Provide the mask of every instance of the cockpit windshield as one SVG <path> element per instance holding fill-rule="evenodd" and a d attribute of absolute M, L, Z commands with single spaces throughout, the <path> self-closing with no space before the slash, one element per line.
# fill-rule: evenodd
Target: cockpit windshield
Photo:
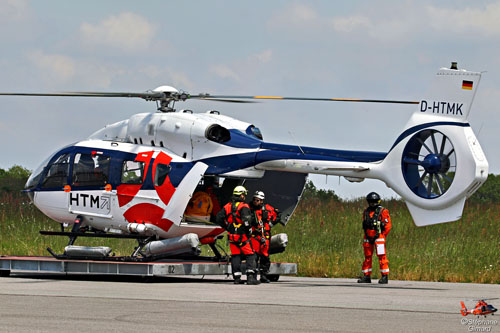
<path fill-rule="evenodd" d="M 35 188 L 38 184 L 45 168 L 50 160 L 51 160 L 56 153 L 54 153 L 51 155 L 42 162 L 31 174 L 27 181 L 25 186 L 25 190 L 27 190 Z"/>
<path fill-rule="evenodd" d="M 63 150 L 72 145 L 69 145 L 64 147 L 53 153 L 47 158 L 33 171 L 31 175 L 27 181 L 25 186 L 25 190 L 28 190 L 36 188 L 38 186 L 46 168 L 51 160 Z M 52 164 L 56 163 L 54 161 Z M 58 160 L 60 159 L 59 157 Z M 69 159 L 68 162 L 69 164 Z"/>
<path fill-rule="evenodd" d="M 54 162 L 52 162 L 49 166 L 44 178 L 41 183 L 41 188 L 49 188 L 62 187 L 68 184 L 67 179 L 68 179 L 71 153 L 61 154 Z"/>

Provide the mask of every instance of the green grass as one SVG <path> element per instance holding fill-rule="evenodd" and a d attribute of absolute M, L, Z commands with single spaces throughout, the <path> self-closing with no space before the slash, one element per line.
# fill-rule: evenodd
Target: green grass
<path fill-rule="evenodd" d="M 480 204 L 466 205 L 462 219 L 456 222 L 424 227 L 416 227 L 413 223 L 405 204 L 396 200 L 382 203 L 390 210 L 392 221 L 392 229 L 387 241 L 388 258 L 390 262 L 391 279 L 459 282 L 500 283 L 500 204 Z M 323 202 L 314 197 L 302 201 L 286 227 L 280 225 L 273 229 L 273 235 L 285 231 L 289 237 L 289 244 L 285 253 L 272 256 L 272 261 L 297 262 L 300 276 L 331 277 L 344 277 L 353 278 L 359 276 L 363 259 L 361 217 L 365 204 L 364 200 L 341 202 L 332 200 Z M 62 253 L 67 241 L 67 237 L 41 236 L 39 230 L 60 230 L 59 224 L 52 221 L 41 213 L 25 199 L 6 195 L 0 198 L 0 255 L 49 255 L 45 248 L 49 246 L 58 253 Z M 110 246 L 117 255 L 130 255 L 137 243 L 133 240 L 79 238 L 76 245 L 98 246 L 103 245 Z M 374 257 L 374 276 L 378 275 L 378 259 Z M 211 253 L 205 249 L 203 253 Z"/>
<path fill-rule="evenodd" d="M 467 205 L 461 221 L 424 227 L 415 227 L 405 204 L 399 201 L 390 201 L 383 204 L 391 211 L 392 229 L 387 240 L 387 247 L 392 279 L 434 281 L 491 283 L 500 283 L 500 225 L 499 220 L 500 204 Z M 299 263 L 299 275 L 323 277 L 359 277 L 363 259 L 361 218 L 365 205 L 364 200 L 346 202 L 324 201 L 309 199 L 301 202 L 295 214 L 285 229 L 279 225 L 272 233 L 285 232 L 289 235 L 289 245 L 285 253 L 274 256 L 273 260 L 295 262 Z M 379 275 L 378 260 L 374 255 L 374 276 Z"/>

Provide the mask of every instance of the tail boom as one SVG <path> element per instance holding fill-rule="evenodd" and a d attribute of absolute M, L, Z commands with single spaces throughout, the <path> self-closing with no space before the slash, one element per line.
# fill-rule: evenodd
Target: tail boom
<path fill-rule="evenodd" d="M 388 153 L 339 151 L 327 150 L 322 152 L 315 148 L 270 145 L 257 153 L 257 169 L 342 176 L 351 181 L 361 181 L 365 178 L 379 179 L 384 182 L 405 200 L 416 225 L 421 226 L 454 221 L 461 219 L 465 199 L 470 196 L 486 181 L 488 173 L 488 163 L 479 143 L 467 120 L 470 113 L 472 102 L 481 77 L 480 73 L 451 69 L 441 69 L 438 73 L 429 98 L 422 100 L 401 134 Z"/>

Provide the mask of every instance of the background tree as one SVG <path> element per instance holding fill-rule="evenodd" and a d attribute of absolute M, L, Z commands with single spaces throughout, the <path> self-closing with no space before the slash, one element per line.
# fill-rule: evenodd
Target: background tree
<path fill-rule="evenodd" d="M 14 196 L 21 196 L 23 188 L 31 173 L 31 171 L 18 165 L 13 165 L 10 169 L 6 170 L 0 168 L 0 195 L 10 194 Z"/>

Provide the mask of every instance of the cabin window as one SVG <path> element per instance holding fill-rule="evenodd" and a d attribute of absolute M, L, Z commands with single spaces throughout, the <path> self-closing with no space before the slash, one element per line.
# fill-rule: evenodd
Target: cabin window
<path fill-rule="evenodd" d="M 85 154 L 79 153 L 75 154 L 73 169 L 72 185 L 77 186 L 96 186 L 101 187 L 107 184 L 109 176 L 109 171 L 110 157 L 98 152 L 93 152 L 90 154 Z"/>
<path fill-rule="evenodd" d="M 144 162 L 130 161 L 124 161 L 122 166 L 121 183 L 124 184 L 134 184 L 138 185 L 143 183 L 143 179 L 145 163 Z"/>
<path fill-rule="evenodd" d="M 154 185 L 157 186 L 162 186 L 167 176 L 171 170 L 171 166 L 170 165 L 158 163 L 156 167 L 155 174 L 155 181 Z"/>
<path fill-rule="evenodd" d="M 69 173 L 70 157 L 70 153 L 66 154 L 61 154 L 53 163 L 49 164 L 47 173 L 42 183 L 42 188 L 47 188 L 62 187 L 68 184 L 67 180 Z"/>

